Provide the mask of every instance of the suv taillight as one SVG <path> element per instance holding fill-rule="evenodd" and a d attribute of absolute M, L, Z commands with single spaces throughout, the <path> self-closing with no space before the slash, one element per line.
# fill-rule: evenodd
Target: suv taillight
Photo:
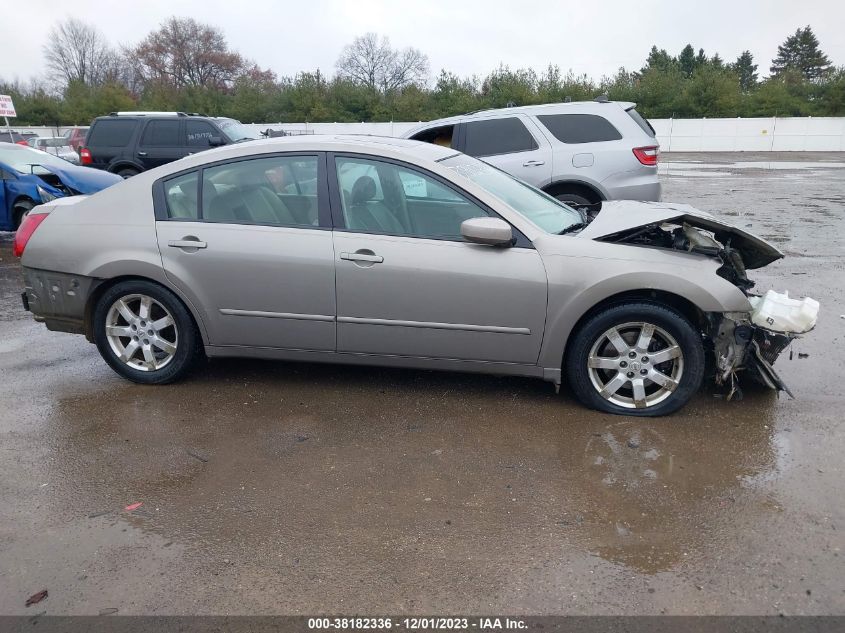
<path fill-rule="evenodd" d="M 80 161 L 81 165 L 90 165 L 93 161 L 91 153 L 89 149 L 83 147 L 79 149 Z"/>
<path fill-rule="evenodd" d="M 659 152 L 659 146 L 647 146 L 645 147 L 639 147 L 632 150 L 634 154 L 641 164 L 648 166 L 656 166 L 658 162 Z"/>
<path fill-rule="evenodd" d="M 35 231 L 38 227 L 49 214 L 47 213 L 35 213 L 30 211 L 24 218 L 15 235 L 13 246 L 13 254 L 16 258 L 22 256 L 28 242 Z"/>

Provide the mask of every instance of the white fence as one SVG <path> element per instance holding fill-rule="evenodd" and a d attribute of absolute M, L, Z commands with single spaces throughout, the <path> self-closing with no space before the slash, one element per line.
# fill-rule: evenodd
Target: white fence
<path fill-rule="evenodd" d="M 771 118 L 693 119 L 651 119 L 663 152 L 805 151 L 845 151 L 845 117 L 811 117 Z M 302 134 L 340 134 L 345 133 L 399 136 L 419 124 L 411 122 L 389 122 L 385 123 L 275 123 L 253 124 L 248 126 L 259 131 L 270 129 Z M 22 132 L 29 131 L 45 136 L 57 136 L 62 134 L 66 128 L 38 127 L 22 127 L 12 126 L 13 130 Z"/>

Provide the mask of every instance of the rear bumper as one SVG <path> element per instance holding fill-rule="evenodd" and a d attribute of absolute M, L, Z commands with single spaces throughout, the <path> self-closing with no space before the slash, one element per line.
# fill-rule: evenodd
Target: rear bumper
<path fill-rule="evenodd" d="M 32 313 L 36 321 L 43 322 L 50 330 L 75 333 L 84 333 L 84 325 L 87 300 L 96 280 L 88 277 L 24 267 L 23 271 L 25 290 L 22 294 L 23 307 Z"/>
<path fill-rule="evenodd" d="M 662 186 L 655 176 L 654 181 L 642 182 L 635 184 L 611 187 L 608 188 L 609 199 L 614 200 L 658 201 L 661 201 L 662 195 Z"/>

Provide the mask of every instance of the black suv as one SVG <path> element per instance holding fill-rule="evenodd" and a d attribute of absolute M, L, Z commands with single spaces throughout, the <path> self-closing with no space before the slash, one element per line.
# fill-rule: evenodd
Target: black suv
<path fill-rule="evenodd" d="M 115 112 L 96 118 L 92 123 L 84 145 L 79 151 L 81 164 L 115 173 L 127 178 L 146 170 L 168 163 L 188 155 L 213 147 L 260 138 L 258 134 L 234 119 L 176 112 Z"/>

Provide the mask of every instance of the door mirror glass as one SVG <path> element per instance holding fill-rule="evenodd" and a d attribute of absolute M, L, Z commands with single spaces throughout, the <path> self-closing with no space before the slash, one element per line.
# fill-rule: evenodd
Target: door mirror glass
<path fill-rule="evenodd" d="M 461 224 L 461 234 L 464 239 L 469 242 L 497 246 L 511 246 L 514 240 L 511 226 L 506 222 L 501 219 L 492 217 L 479 217 L 466 220 Z"/>
<path fill-rule="evenodd" d="M 212 136 L 208 138 L 208 144 L 212 147 L 216 147 L 224 145 L 224 142 L 221 136 Z"/>

